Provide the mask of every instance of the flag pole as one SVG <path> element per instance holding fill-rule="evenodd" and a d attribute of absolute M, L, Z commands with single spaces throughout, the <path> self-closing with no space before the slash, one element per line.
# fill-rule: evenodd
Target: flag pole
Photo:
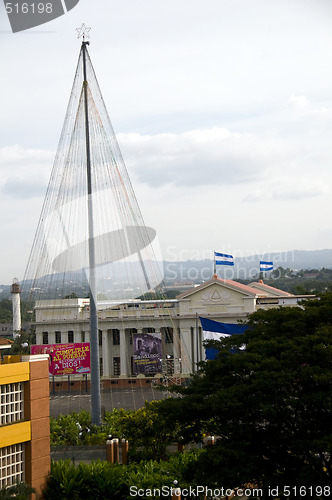
<path fill-rule="evenodd" d="M 216 268 L 216 253 L 214 250 L 213 255 L 214 264 L 213 271 L 213 275 L 215 276 L 217 275 Z"/>

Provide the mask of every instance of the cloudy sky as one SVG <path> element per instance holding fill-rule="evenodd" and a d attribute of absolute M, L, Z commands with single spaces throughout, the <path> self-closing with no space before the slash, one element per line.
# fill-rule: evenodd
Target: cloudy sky
<path fill-rule="evenodd" d="M 164 259 L 210 258 L 214 249 L 240 256 L 279 250 L 332 248 L 331 196 L 332 182 L 332 2 L 328 0 L 80 0 L 78 5 L 62 17 L 36 28 L 13 34 L 2 2 L 0 6 L 0 204 L 1 238 L 0 283 L 10 283 L 13 277 L 23 277 L 42 206 L 65 114 L 80 48 L 75 29 L 84 23 L 91 28 L 90 53 L 113 125 L 146 223 L 157 230 Z"/>

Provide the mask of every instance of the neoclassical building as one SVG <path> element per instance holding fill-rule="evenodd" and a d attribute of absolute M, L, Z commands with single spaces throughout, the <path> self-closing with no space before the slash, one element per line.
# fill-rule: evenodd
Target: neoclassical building
<path fill-rule="evenodd" d="M 137 376 L 133 359 L 135 344 L 135 335 L 139 338 L 150 333 L 160 333 L 161 341 L 161 373 L 185 377 L 194 371 L 197 362 L 205 359 L 202 328 L 199 320 L 199 316 L 226 323 L 235 323 L 246 320 L 248 315 L 259 309 L 267 309 L 283 306 L 298 306 L 299 302 L 308 296 L 293 295 L 265 284 L 261 281 L 245 285 L 231 280 L 221 279 L 214 275 L 212 279 L 181 294 L 174 299 L 148 301 L 136 299 L 121 303 L 113 303 L 109 301 L 98 302 L 98 318 L 101 376 L 103 380 L 120 378 L 129 379 Z M 74 298 L 76 299 L 43 300 L 37 301 L 35 308 L 36 314 L 35 326 L 37 344 L 89 343 L 89 299 Z M 160 377 L 160 373 L 147 375 Z"/>

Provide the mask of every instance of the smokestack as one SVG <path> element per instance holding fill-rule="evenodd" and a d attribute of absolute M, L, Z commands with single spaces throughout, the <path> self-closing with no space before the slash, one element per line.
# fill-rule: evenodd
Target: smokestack
<path fill-rule="evenodd" d="M 13 322 L 13 337 L 14 339 L 20 334 L 21 330 L 21 320 L 20 299 L 20 295 L 21 291 L 18 279 L 14 277 L 11 289 L 12 299 Z"/>

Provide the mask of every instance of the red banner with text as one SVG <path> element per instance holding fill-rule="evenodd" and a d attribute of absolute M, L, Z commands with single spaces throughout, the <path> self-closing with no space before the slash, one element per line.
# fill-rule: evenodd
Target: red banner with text
<path fill-rule="evenodd" d="M 50 357 L 49 362 L 49 375 L 66 375 L 90 373 L 90 343 L 75 343 L 73 344 L 61 344 L 39 345 L 31 345 L 31 354 L 49 354 Z"/>

